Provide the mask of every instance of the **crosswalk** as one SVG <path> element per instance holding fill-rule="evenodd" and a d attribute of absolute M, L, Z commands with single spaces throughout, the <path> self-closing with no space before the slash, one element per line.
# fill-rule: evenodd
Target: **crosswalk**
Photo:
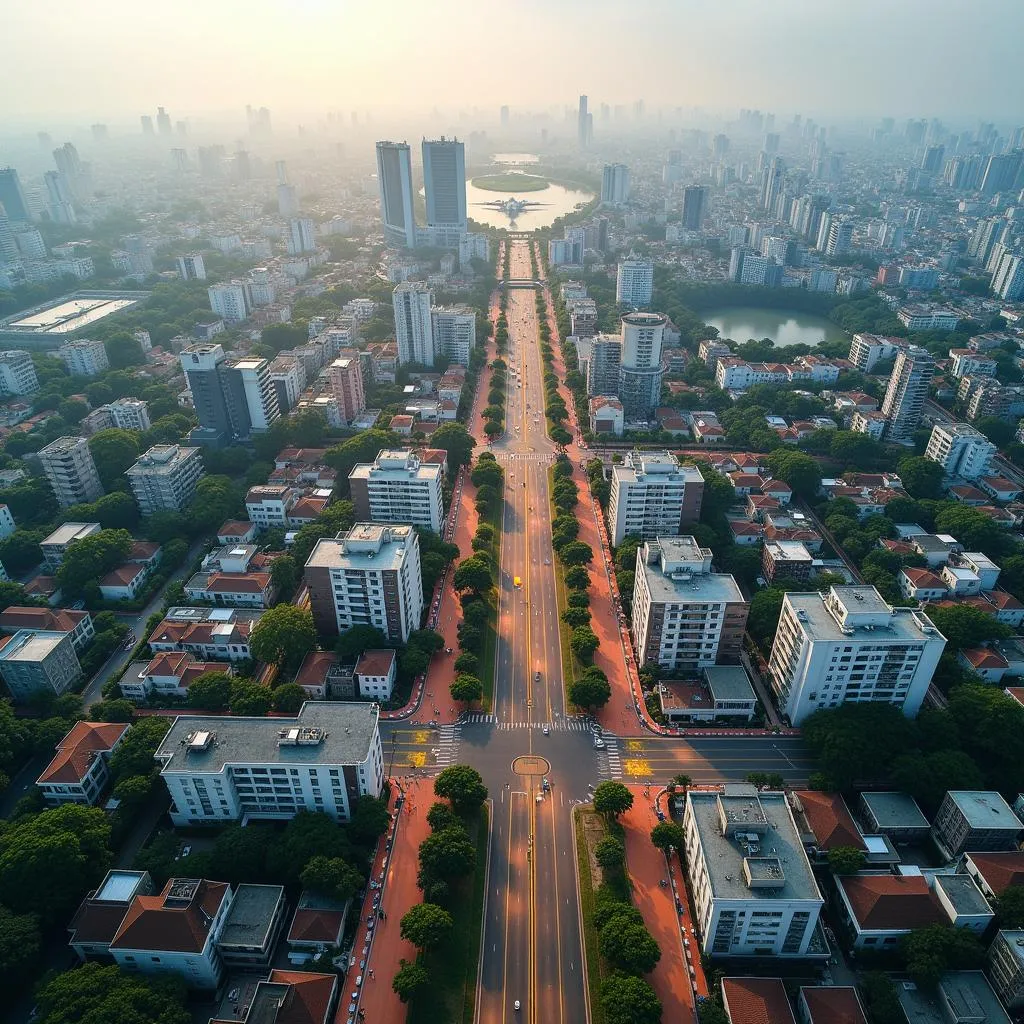
<path fill-rule="evenodd" d="M 444 725 L 439 727 L 438 745 L 433 748 L 434 754 L 434 762 L 438 770 L 442 770 L 447 767 L 458 762 L 458 753 L 461 735 L 461 725 Z"/>
<path fill-rule="evenodd" d="M 537 729 L 541 730 L 545 728 L 552 732 L 563 731 L 588 732 L 591 727 L 590 720 L 582 716 L 566 716 L 549 722 L 537 721 L 528 722 L 522 721 L 511 722 L 506 720 L 498 721 L 496 715 L 480 712 L 469 712 L 462 719 L 462 724 L 490 724 L 501 730 Z"/>
<path fill-rule="evenodd" d="M 623 776 L 621 757 L 617 739 L 604 733 L 606 746 L 602 749 L 596 751 L 598 764 L 598 776 L 602 781 L 610 779 L 621 780 Z"/>

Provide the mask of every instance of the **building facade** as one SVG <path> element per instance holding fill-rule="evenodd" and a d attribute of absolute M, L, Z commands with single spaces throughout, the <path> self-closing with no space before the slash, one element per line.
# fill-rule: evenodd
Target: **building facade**
<path fill-rule="evenodd" d="M 887 421 L 886 440 L 898 442 L 907 441 L 919 425 L 934 372 L 934 359 L 928 351 L 918 346 L 910 346 L 897 352 L 893 374 L 889 382 L 881 410 Z"/>
<path fill-rule="evenodd" d="M 650 305 L 653 292 L 653 275 L 654 267 L 653 262 L 632 258 L 619 262 L 617 270 L 616 285 L 616 304 L 640 307 Z"/>
<path fill-rule="evenodd" d="M 341 356 L 331 363 L 328 373 L 332 394 L 339 418 L 346 426 L 350 424 L 366 409 L 366 402 L 362 371 L 359 359 L 355 356 Z"/>
<path fill-rule="evenodd" d="M 991 461 L 998 449 L 988 438 L 975 428 L 965 423 L 955 422 L 951 423 L 935 423 L 924 456 L 942 466 L 945 477 L 975 480 L 987 474 Z"/>
<path fill-rule="evenodd" d="M 436 351 L 434 342 L 432 316 L 433 294 L 425 282 L 401 282 L 393 291 L 393 304 L 399 364 L 414 362 L 428 367 L 433 366 Z"/>
<path fill-rule="evenodd" d="M 174 445 L 155 445 L 142 455 L 125 473 L 143 515 L 150 515 L 160 511 L 182 511 L 192 500 L 199 480 L 204 472 L 199 448 Z"/>
<path fill-rule="evenodd" d="M 382 450 L 373 463 L 356 465 L 349 474 L 350 491 L 357 520 L 378 523 L 410 524 L 440 533 L 443 520 L 442 491 L 443 468 L 435 463 L 425 463 L 414 453 L 404 450 Z"/>
<path fill-rule="evenodd" d="M 102 496 L 104 492 L 87 440 L 82 437 L 60 437 L 37 453 L 44 472 L 61 507 L 66 508 L 79 504 L 91 502 Z"/>
<path fill-rule="evenodd" d="M 109 369 L 109 362 L 103 341 L 96 339 L 83 339 L 69 341 L 59 347 L 58 355 L 64 362 L 71 376 L 95 376 Z"/>
<path fill-rule="evenodd" d="M 685 525 L 695 522 L 699 519 L 704 483 L 701 473 L 695 466 L 681 465 L 675 456 L 667 452 L 633 451 L 625 455 L 622 463 L 612 465 L 609 505 L 609 529 L 612 546 L 617 548 L 626 536 L 637 536 L 643 539 L 677 536 Z"/>
<path fill-rule="evenodd" d="M 70 690 L 81 675 L 81 667 L 69 633 L 61 631 L 22 629 L 6 640 L 0 648 L 0 674 L 6 684 L 12 700 L 16 704 L 26 703 L 40 695 L 60 695 Z"/>

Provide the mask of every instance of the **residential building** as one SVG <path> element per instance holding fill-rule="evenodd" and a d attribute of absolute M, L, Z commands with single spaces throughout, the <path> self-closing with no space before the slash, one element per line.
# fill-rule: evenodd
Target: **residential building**
<path fill-rule="evenodd" d="M 68 633 L 77 652 L 85 649 L 95 636 L 95 628 L 90 612 L 86 610 L 12 605 L 0 612 L 0 629 L 5 633 L 13 634 L 22 629 Z"/>
<path fill-rule="evenodd" d="M 238 1024 L 261 1024 L 272 1021 L 276 1024 L 328 1024 L 334 1017 L 337 1002 L 341 994 L 342 985 L 337 974 L 330 974 L 273 969 L 266 979 L 258 981 L 243 1015 L 238 1018 Z"/>
<path fill-rule="evenodd" d="M 270 365 L 267 359 L 255 357 L 242 357 L 231 359 L 225 359 L 217 368 L 223 399 L 235 437 L 245 439 L 256 433 L 263 433 L 280 417 L 280 411 L 276 391 L 270 373 Z"/>
<path fill-rule="evenodd" d="M 341 946 L 348 911 L 351 905 L 350 901 L 331 900 L 309 890 L 302 890 L 286 938 L 289 962 L 297 966 L 306 964 L 324 948 Z"/>
<path fill-rule="evenodd" d="M 384 782 L 384 767 L 378 725 L 379 709 L 375 703 L 341 703 L 318 701 L 305 703 L 294 718 L 264 718 L 188 716 L 177 717 L 155 753 L 156 760 L 162 763 L 161 774 L 171 797 L 170 819 L 177 826 L 258 818 L 289 819 L 301 810 L 319 811 L 341 821 L 349 820 L 352 801 L 362 795 L 379 796 Z"/>
<path fill-rule="evenodd" d="M 451 362 L 463 366 L 468 366 L 470 357 L 476 343 L 476 315 L 474 310 L 468 306 L 448 307 L 432 307 L 431 312 L 431 330 L 435 354 L 449 357 Z"/>
<path fill-rule="evenodd" d="M 653 292 L 653 262 L 631 257 L 618 263 L 616 285 L 616 304 L 638 307 L 650 305 Z"/>
<path fill-rule="evenodd" d="M 305 577 L 309 590 L 311 609 L 318 631 L 326 635 L 335 635 L 355 625 L 371 625 L 381 629 L 389 640 L 405 643 L 411 630 L 419 629 L 423 608 L 423 598 L 418 538 L 412 525 L 382 525 L 364 522 L 357 524 L 345 534 L 319 540 L 305 565 Z"/>
<path fill-rule="evenodd" d="M 181 978 L 189 988 L 206 990 L 218 988 L 226 970 L 216 945 L 232 902 L 232 889 L 228 883 L 194 879 L 170 878 L 159 895 L 135 895 L 109 946 L 109 955 L 122 970 L 150 975 L 171 975 Z"/>
<path fill-rule="evenodd" d="M 630 195 L 630 175 L 629 168 L 623 164 L 616 163 L 603 165 L 600 199 L 602 205 L 620 206 L 626 203 Z"/>
<path fill-rule="evenodd" d="M 415 453 L 405 450 L 382 450 L 372 464 L 357 464 L 349 474 L 349 486 L 357 520 L 376 523 L 410 524 L 440 533 L 444 516 L 442 502 L 442 467 L 435 463 L 423 462 Z"/>
<path fill-rule="evenodd" d="M 681 465 L 675 456 L 667 452 L 633 451 L 626 453 L 622 463 L 611 466 L 611 485 L 609 503 L 610 540 L 613 547 L 618 547 L 627 535 L 646 538 L 678 536 L 685 526 L 699 520 L 704 483 L 701 473 L 695 466 Z"/>
<path fill-rule="evenodd" d="M 349 425 L 365 410 L 366 404 L 362 370 L 357 356 L 341 356 L 333 361 L 327 371 L 332 394 L 339 418 L 343 424 Z"/>
<path fill-rule="evenodd" d="M 130 663 L 119 683 L 121 696 L 140 704 L 154 696 L 161 700 L 182 700 L 188 697 L 189 688 L 194 681 L 209 672 L 222 672 L 232 676 L 233 667 L 217 662 L 199 661 L 188 651 L 159 651 L 149 660 Z"/>
<path fill-rule="evenodd" d="M 693 185 L 684 188 L 681 222 L 682 229 L 688 231 L 700 231 L 703 225 L 708 205 L 708 190 L 706 186 Z"/>
<path fill-rule="evenodd" d="M 765 543 L 763 553 L 763 570 L 765 579 L 771 586 L 777 578 L 785 580 L 809 581 L 814 574 L 814 558 L 802 542 L 793 540 L 770 540 Z"/>
<path fill-rule="evenodd" d="M 110 413 L 114 427 L 121 429 L 141 431 L 148 430 L 151 425 L 148 409 L 148 403 L 142 400 L 134 398 L 122 398 L 110 403 L 105 407 Z"/>
<path fill-rule="evenodd" d="M 289 220 L 287 246 L 289 254 L 296 255 L 304 253 L 315 252 L 317 247 L 315 226 L 312 220 L 308 218 L 294 218 Z"/>
<path fill-rule="evenodd" d="M 946 331 L 955 331 L 960 321 L 960 315 L 949 309 L 925 305 L 899 307 L 897 311 L 897 317 L 907 330 L 913 332 L 929 330 Z"/>
<path fill-rule="evenodd" d="M 687 790 L 683 823 L 685 835 L 686 865 L 694 904 L 701 952 L 709 956 L 766 956 L 799 957 L 827 955 L 828 948 L 817 926 L 823 902 L 784 792 L 760 792 L 750 784 L 728 784 L 715 790 Z"/>
<path fill-rule="evenodd" d="M 421 145 L 427 225 L 428 231 L 435 235 L 440 230 L 453 235 L 457 247 L 458 236 L 465 233 L 468 227 L 466 189 L 465 145 L 455 138 L 447 139 L 443 136 L 437 140 L 423 140 Z"/>
<path fill-rule="evenodd" d="M 176 262 L 179 275 L 182 280 L 206 280 L 206 273 L 204 259 L 201 253 L 192 253 L 176 256 Z"/>
<path fill-rule="evenodd" d="M 852 414 L 850 422 L 851 431 L 863 433 L 877 441 L 881 441 L 888 422 L 884 414 L 878 411 L 863 412 L 857 411 Z"/>
<path fill-rule="evenodd" d="M 69 633 L 61 631 L 22 629 L 3 640 L 0 649 L 0 673 L 15 704 L 27 703 L 39 695 L 60 695 L 68 691 L 81 676 L 81 667 Z"/>
<path fill-rule="evenodd" d="M 0 168 L 0 203 L 10 220 L 16 222 L 27 222 L 32 219 L 29 207 L 29 202 L 22 187 L 17 170 L 11 167 Z"/>
<path fill-rule="evenodd" d="M 180 352 L 180 359 L 192 398 L 194 409 L 199 422 L 199 429 L 215 443 L 221 443 L 234 432 L 221 387 L 219 368 L 226 358 L 221 344 L 207 343 L 187 347 Z"/>
<path fill-rule="evenodd" d="M 964 854 L 957 868 L 958 872 L 970 875 L 987 898 L 997 900 L 1010 887 L 1024 886 L 1024 852 L 1015 849 L 1007 851 L 982 851 L 968 852 Z"/>
<path fill-rule="evenodd" d="M 700 340 L 698 354 L 701 361 L 714 372 L 719 359 L 731 356 L 732 351 L 726 343 L 712 339 Z"/>
<path fill-rule="evenodd" d="M 589 346 L 589 354 L 585 360 L 585 373 L 588 396 L 618 396 L 621 358 L 621 336 L 600 333 L 588 339 L 578 339 L 577 344 L 577 353 L 582 356 L 585 348 Z"/>
<path fill-rule="evenodd" d="M 596 300 L 589 298 L 574 299 L 569 304 L 571 334 L 575 337 L 580 338 L 591 338 L 597 333 L 597 311 Z"/>
<path fill-rule="evenodd" d="M 992 986 L 1002 1003 L 1012 1011 L 1024 1008 L 1024 930 L 999 929 L 988 951 L 989 976 Z"/>
<path fill-rule="evenodd" d="M 245 660 L 250 657 L 249 639 L 252 627 L 263 614 L 257 610 L 179 606 L 168 609 L 165 617 L 148 638 L 151 651 L 158 653 L 164 651 L 186 651 L 204 660 L 219 659 L 231 661 Z"/>
<path fill-rule="evenodd" d="M 248 282 L 240 281 L 232 281 L 213 285 L 208 288 L 208 294 L 211 310 L 219 316 L 227 323 L 237 323 L 246 320 L 253 311 L 253 303 Z"/>
<path fill-rule="evenodd" d="M 366 650 L 361 653 L 355 665 L 354 674 L 359 697 L 364 700 L 382 702 L 390 700 L 393 692 L 397 663 L 397 656 L 395 651 L 391 649 Z"/>
<path fill-rule="evenodd" d="M 196 573 L 185 585 L 186 596 L 193 600 L 210 602 L 216 605 L 228 608 L 270 608 L 277 591 L 269 572 L 229 572 L 213 571 Z"/>
<path fill-rule="evenodd" d="M 249 489 L 245 498 L 246 511 L 250 521 L 262 530 L 273 527 L 287 528 L 289 512 L 299 497 L 299 493 L 285 485 L 258 485 Z"/>
<path fill-rule="evenodd" d="M 670 724 L 723 721 L 733 724 L 751 721 L 757 709 L 757 698 L 746 672 L 742 665 L 704 667 L 699 682 L 679 681 L 662 681 L 657 684 L 658 697 L 662 713 Z"/>
<path fill-rule="evenodd" d="M 95 376 L 109 369 L 109 362 L 103 341 L 98 339 L 86 339 L 82 338 L 66 342 L 60 346 L 57 354 L 64 362 L 71 376 Z"/>
<path fill-rule="evenodd" d="M 919 711 L 946 641 L 922 610 L 891 607 L 872 586 L 833 586 L 828 593 L 786 593 L 769 663 L 768 677 L 782 711 L 794 726 L 818 708 L 834 707 L 846 701 L 885 701 L 900 706 L 909 718 Z"/>
<path fill-rule="evenodd" d="M 406 281 L 397 285 L 392 294 L 399 364 L 415 363 L 432 368 L 436 351 L 433 334 L 433 323 L 431 313 L 433 302 L 433 295 L 427 283 Z"/>
<path fill-rule="evenodd" d="M 987 474 L 990 463 L 998 449 L 984 434 L 968 424 L 960 422 L 935 423 L 925 451 L 925 457 L 941 465 L 946 477 L 976 480 Z"/>
<path fill-rule="evenodd" d="M 39 390 L 39 382 L 31 356 L 28 352 L 21 350 L 0 351 L 0 396 L 29 395 Z"/>
<path fill-rule="evenodd" d="M 779 978 L 755 977 L 723 977 L 720 982 L 722 1005 L 730 1024 L 796 1024 L 784 984 Z"/>
<path fill-rule="evenodd" d="M 934 359 L 928 351 L 918 346 L 910 346 L 897 352 L 895 365 L 881 409 L 888 423 L 886 440 L 901 442 L 907 441 L 919 425 L 934 371 Z"/>
<path fill-rule="evenodd" d="M 416 242 L 416 232 L 411 154 L 409 144 L 381 141 L 376 144 L 377 174 L 385 242 L 389 245 L 414 249 Z"/>
<path fill-rule="evenodd" d="M 931 826 L 912 795 L 898 792 L 862 792 L 857 809 L 867 825 L 867 833 L 884 835 L 894 844 L 919 843 L 926 839 Z"/>
<path fill-rule="evenodd" d="M 661 537 L 643 544 L 637 554 L 632 612 L 632 634 L 639 664 L 656 663 L 666 670 L 694 672 L 718 664 L 738 663 L 749 607 L 732 575 L 711 573 L 712 551 L 700 547 L 693 536 L 677 537 Z"/>
<path fill-rule="evenodd" d="M 1017 252 L 1007 252 L 1002 254 L 994 273 L 991 287 L 994 292 L 1006 301 L 1018 301 L 1024 297 L 1024 256 Z"/>
<path fill-rule="evenodd" d="M 102 528 L 99 523 L 87 523 L 65 522 L 39 544 L 42 551 L 45 569 L 52 573 L 56 573 L 62 562 L 67 549 L 70 545 L 100 532 Z"/>
<path fill-rule="evenodd" d="M 60 437 L 43 448 L 38 454 L 44 473 L 52 488 L 59 505 L 63 508 L 94 501 L 103 495 L 104 491 L 86 437 Z"/>
<path fill-rule="evenodd" d="M 153 895 L 155 888 L 148 872 L 113 869 L 107 873 L 97 889 L 88 893 L 82 901 L 68 926 L 70 937 L 69 944 L 82 962 L 92 959 L 110 961 L 109 946 L 125 917 L 132 902 L 136 895 Z"/>
<path fill-rule="evenodd" d="M 55 756 L 35 782 L 48 804 L 74 803 L 95 806 L 106 787 L 109 777 L 109 759 L 130 728 L 129 723 L 103 723 L 78 721 L 56 746 Z"/>
<path fill-rule="evenodd" d="M 996 791 L 951 791 L 947 792 L 932 823 L 932 836 L 941 853 L 953 860 L 966 851 L 986 851 L 1015 850 L 1024 826 L 1002 796 Z"/>
<path fill-rule="evenodd" d="M 983 1020 L 987 1024 L 1010 1024 L 1010 1018 L 982 971 L 947 971 L 942 974 L 935 992 L 909 982 L 895 987 L 905 1019 L 913 1024 L 944 1024 Z"/>
<path fill-rule="evenodd" d="M 133 562 L 126 562 L 115 567 L 99 579 L 98 584 L 103 599 L 107 601 L 130 601 L 135 599 L 141 591 L 149 575 L 149 570 L 146 565 Z"/>
<path fill-rule="evenodd" d="M 151 515 L 159 511 L 182 511 L 193 499 L 198 481 L 205 474 L 199 448 L 175 445 L 155 445 L 145 452 L 125 473 L 143 515 Z"/>
<path fill-rule="evenodd" d="M 950 349 L 949 354 L 952 361 L 951 371 L 954 377 L 960 379 L 966 376 L 981 376 L 996 377 L 998 365 L 995 360 L 970 348 L 964 349 Z"/>
<path fill-rule="evenodd" d="M 870 374 L 875 364 L 895 358 L 901 347 L 906 344 L 899 339 L 866 333 L 858 333 L 853 335 L 848 358 L 860 371 Z"/>
<path fill-rule="evenodd" d="M 589 400 L 589 420 L 590 430 L 596 434 L 610 434 L 617 437 L 622 435 L 624 427 L 624 412 L 622 403 L 616 398 L 608 395 L 599 395 Z"/>
<path fill-rule="evenodd" d="M 633 421 L 648 419 L 660 402 L 662 375 L 661 359 L 663 338 L 667 317 L 657 313 L 632 312 L 622 316 L 620 329 L 621 349 L 619 372 L 618 396 L 623 406 L 625 419 Z"/>
<path fill-rule="evenodd" d="M 279 408 L 282 414 L 286 414 L 296 406 L 306 382 L 305 370 L 302 361 L 286 356 L 279 356 L 270 363 L 270 377 L 277 394 Z"/>

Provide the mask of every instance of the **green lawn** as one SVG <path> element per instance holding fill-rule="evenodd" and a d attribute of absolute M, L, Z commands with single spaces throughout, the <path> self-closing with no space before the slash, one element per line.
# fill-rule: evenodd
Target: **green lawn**
<path fill-rule="evenodd" d="M 425 964 L 431 976 L 431 983 L 410 1005 L 407 1013 L 406 1024 L 439 1024 L 445 1022 L 472 1024 L 474 1016 L 483 909 L 488 835 L 488 809 L 484 805 L 478 819 L 470 826 L 470 834 L 476 848 L 476 864 L 472 877 L 463 880 L 456 889 L 450 910 L 454 920 L 452 936 L 442 947 L 425 955 Z"/>
<path fill-rule="evenodd" d="M 493 174 L 476 177 L 471 180 L 472 186 L 485 190 L 507 192 L 530 192 L 539 191 L 549 188 L 549 183 L 545 178 L 519 173 L 506 173 L 504 174 Z"/>

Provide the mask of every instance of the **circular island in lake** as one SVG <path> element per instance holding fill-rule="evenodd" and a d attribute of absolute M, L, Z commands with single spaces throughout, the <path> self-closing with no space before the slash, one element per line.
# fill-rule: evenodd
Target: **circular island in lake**
<path fill-rule="evenodd" d="M 477 188 L 489 191 L 510 192 L 530 192 L 543 190 L 549 188 L 549 182 L 543 177 L 521 173 L 500 173 L 480 176 L 471 179 L 471 185 Z"/>

